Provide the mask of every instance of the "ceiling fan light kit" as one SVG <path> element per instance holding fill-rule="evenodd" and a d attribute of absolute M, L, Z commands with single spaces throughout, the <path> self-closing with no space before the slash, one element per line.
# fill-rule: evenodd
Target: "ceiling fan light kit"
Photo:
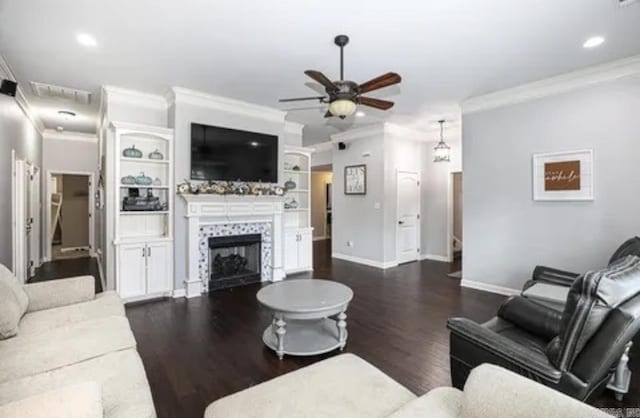
<path fill-rule="evenodd" d="M 358 84 L 352 81 L 344 79 L 344 47 L 348 44 L 349 40 L 348 36 L 344 35 L 339 35 L 335 37 L 334 42 L 340 49 L 340 80 L 332 81 L 321 72 L 314 70 L 308 70 L 304 73 L 325 88 L 326 96 L 321 96 L 305 97 L 286 99 L 281 99 L 280 102 L 287 102 L 309 100 L 317 100 L 321 103 L 329 103 L 329 108 L 324 117 L 329 117 L 336 116 L 342 119 L 355 113 L 358 105 L 363 105 L 383 110 L 387 110 L 393 107 L 394 103 L 390 101 L 362 96 L 362 94 L 400 83 L 402 78 L 396 73 L 390 72 L 361 84 Z"/>

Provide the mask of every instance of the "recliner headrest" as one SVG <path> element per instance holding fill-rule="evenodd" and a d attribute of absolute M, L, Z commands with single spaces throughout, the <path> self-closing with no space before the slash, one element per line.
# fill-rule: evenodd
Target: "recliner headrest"
<path fill-rule="evenodd" d="M 640 237 L 635 236 L 627 240 L 616 250 L 612 256 L 609 261 L 609 265 L 629 255 L 633 255 L 640 256 Z"/>

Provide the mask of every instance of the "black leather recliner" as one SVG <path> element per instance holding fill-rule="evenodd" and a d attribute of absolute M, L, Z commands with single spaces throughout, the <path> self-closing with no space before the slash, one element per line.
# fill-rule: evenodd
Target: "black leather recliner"
<path fill-rule="evenodd" d="M 462 388 L 471 370 L 482 363 L 496 364 L 516 372 L 581 400 L 585 400 L 604 389 L 628 343 L 640 328 L 640 257 L 630 255 L 615 258 L 614 262 L 604 269 L 573 278 L 566 305 L 563 312 L 551 309 L 520 296 L 511 297 L 500 307 L 497 317 L 481 325 L 465 318 L 450 318 L 447 325 L 450 331 L 450 354 L 452 385 L 458 388 Z"/>

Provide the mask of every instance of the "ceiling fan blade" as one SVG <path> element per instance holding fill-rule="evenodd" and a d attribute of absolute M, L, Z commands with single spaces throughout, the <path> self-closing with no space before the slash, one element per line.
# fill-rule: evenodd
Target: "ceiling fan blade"
<path fill-rule="evenodd" d="M 309 77 L 322 85 L 330 91 L 337 91 L 338 87 L 322 73 L 318 71 L 312 70 L 306 70 L 304 73 Z"/>
<path fill-rule="evenodd" d="M 359 93 L 364 93 L 379 89 L 396 84 L 400 83 L 402 79 L 398 73 L 390 72 L 378 77 L 377 77 L 359 85 L 357 89 Z"/>
<path fill-rule="evenodd" d="M 317 100 L 321 101 L 321 102 L 327 98 L 324 96 L 313 96 L 311 97 L 304 97 L 294 98 L 280 99 L 277 101 L 282 102 L 289 102 L 300 101 Z"/>
<path fill-rule="evenodd" d="M 387 110 L 394 106 L 394 102 L 378 99 L 367 97 L 358 97 L 358 103 L 364 105 L 383 110 Z"/>
<path fill-rule="evenodd" d="M 327 111 L 324 116 L 326 118 L 334 117 L 333 116 L 333 114 L 329 111 Z"/>

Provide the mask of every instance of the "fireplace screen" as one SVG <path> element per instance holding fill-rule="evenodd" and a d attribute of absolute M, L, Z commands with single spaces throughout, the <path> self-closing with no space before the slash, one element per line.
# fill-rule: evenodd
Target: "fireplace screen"
<path fill-rule="evenodd" d="M 261 278 L 261 234 L 250 234 L 246 235 L 215 237 L 209 237 L 209 264 L 210 270 L 209 291 L 213 290 L 260 282 Z"/>

